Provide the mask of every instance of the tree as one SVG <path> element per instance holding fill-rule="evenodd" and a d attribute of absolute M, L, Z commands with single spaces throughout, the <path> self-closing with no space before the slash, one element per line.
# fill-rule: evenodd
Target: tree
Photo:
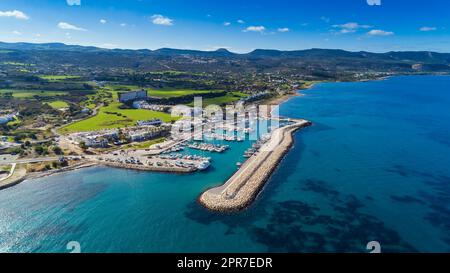
<path fill-rule="evenodd" d="M 58 146 L 54 146 L 53 148 L 53 152 L 57 155 L 63 155 L 64 153 L 62 149 Z"/>
<path fill-rule="evenodd" d="M 82 140 L 79 144 L 80 148 L 84 150 L 84 151 L 88 149 L 88 148 L 85 142 L 83 141 Z"/>
<path fill-rule="evenodd" d="M 47 155 L 48 153 L 48 147 L 41 145 L 39 145 L 34 148 L 35 152 L 39 155 Z"/>

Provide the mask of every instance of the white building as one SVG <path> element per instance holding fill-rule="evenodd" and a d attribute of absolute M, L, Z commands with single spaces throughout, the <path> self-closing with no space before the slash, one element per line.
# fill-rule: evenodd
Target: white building
<path fill-rule="evenodd" d="M 87 147 L 100 148 L 104 148 L 108 146 L 108 140 L 105 138 L 101 138 L 90 137 L 86 138 L 84 142 Z"/>
<path fill-rule="evenodd" d="M 141 120 L 136 123 L 140 126 L 158 126 L 162 125 L 163 121 L 160 119 L 152 119 L 150 120 Z"/>
<path fill-rule="evenodd" d="M 146 90 L 143 90 L 139 91 L 135 91 L 123 93 L 119 93 L 119 101 L 123 103 L 130 101 L 147 99 L 147 92 Z"/>
<path fill-rule="evenodd" d="M 79 133 L 74 136 L 75 140 L 79 143 L 83 142 L 89 147 L 107 147 L 109 141 L 113 141 L 118 139 L 119 135 L 117 130 L 104 130 L 106 131 L 89 132 L 83 133 Z"/>
<path fill-rule="evenodd" d="M 139 109 L 143 109 L 149 107 L 149 105 L 146 101 L 138 100 L 139 101 L 134 101 L 132 106 L 134 107 L 132 108 Z"/>

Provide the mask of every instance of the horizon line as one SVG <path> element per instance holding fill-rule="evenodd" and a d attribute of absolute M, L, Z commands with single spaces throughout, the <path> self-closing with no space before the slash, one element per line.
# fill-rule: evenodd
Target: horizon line
<path fill-rule="evenodd" d="M 282 52 L 291 52 L 312 50 L 316 49 L 323 50 L 339 50 L 354 53 L 366 52 L 367 53 L 384 54 L 392 52 L 423 52 L 445 54 L 450 54 L 450 51 L 423 50 L 403 50 L 379 51 L 351 50 L 340 48 L 318 48 L 314 47 L 308 48 L 287 50 L 270 48 L 259 48 L 253 49 L 247 52 L 235 52 L 225 47 L 219 48 L 212 50 L 198 49 L 186 48 L 164 47 L 154 49 L 146 48 L 137 48 L 115 47 L 108 47 L 100 45 L 67 44 L 69 43 L 54 41 L 56 42 L 10 42 L 0 41 L 0 43 L 9 44 L 23 44 L 40 45 L 59 44 L 69 46 L 92 47 L 105 50 L 119 50 L 142 51 L 140 50 L 156 51 L 165 49 L 178 50 L 192 51 L 205 52 L 215 52 L 219 51 L 224 50 L 230 53 L 238 55 L 244 55 L 249 54 L 257 50 L 275 51 Z"/>

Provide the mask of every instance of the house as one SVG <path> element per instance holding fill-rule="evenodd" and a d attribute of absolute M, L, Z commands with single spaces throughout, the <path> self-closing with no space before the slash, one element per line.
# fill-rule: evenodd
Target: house
<path fill-rule="evenodd" d="M 158 131 L 142 130 L 138 130 L 136 131 L 131 131 L 128 133 L 128 137 L 130 141 L 138 141 L 136 142 L 148 140 L 160 134 L 160 132 Z"/>
<path fill-rule="evenodd" d="M 118 139 L 119 138 L 119 134 L 117 130 L 105 130 L 103 131 L 92 132 L 84 133 L 80 133 L 76 134 L 74 138 L 75 138 L 77 142 L 82 143 L 80 142 L 84 142 L 86 146 L 90 147 L 99 148 L 103 148 L 108 147 L 109 140 L 110 141 L 114 141 Z"/>
<path fill-rule="evenodd" d="M 153 119 L 149 120 L 141 120 L 137 122 L 138 126 L 158 126 L 162 125 L 163 121 L 160 119 Z"/>
<path fill-rule="evenodd" d="M 127 131 L 128 139 L 133 142 L 134 141 L 138 141 L 136 142 L 149 140 L 162 135 L 170 131 L 171 126 L 164 126 L 164 125 L 160 127 L 151 126 L 140 128 L 135 129 Z"/>
<path fill-rule="evenodd" d="M 85 144 L 87 147 L 100 148 L 104 148 L 108 147 L 108 140 L 105 138 L 87 137 L 85 140 Z"/>

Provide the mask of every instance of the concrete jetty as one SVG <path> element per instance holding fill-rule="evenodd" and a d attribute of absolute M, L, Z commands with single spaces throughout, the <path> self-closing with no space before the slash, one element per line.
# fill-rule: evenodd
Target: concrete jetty
<path fill-rule="evenodd" d="M 101 162 L 99 164 L 115 168 L 128 169 L 132 170 L 149 171 L 157 172 L 176 173 L 191 173 L 197 171 L 197 169 L 195 168 L 185 168 L 174 166 L 156 166 L 142 165 L 128 164 L 112 162 Z"/>
<path fill-rule="evenodd" d="M 199 202 L 208 209 L 223 212 L 229 212 L 241 210 L 247 207 L 257 196 L 262 189 L 268 179 L 293 144 L 293 133 L 299 129 L 312 125 L 308 120 L 291 120 L 293 123 L 287 126 L 276 129 L 272 134 L 270 140 L 263 145 L 258 153 L 249 158 L 233 176 L 224 184 L 218 187 L 212 188 L 204 192 L 199 198 Z"/>

